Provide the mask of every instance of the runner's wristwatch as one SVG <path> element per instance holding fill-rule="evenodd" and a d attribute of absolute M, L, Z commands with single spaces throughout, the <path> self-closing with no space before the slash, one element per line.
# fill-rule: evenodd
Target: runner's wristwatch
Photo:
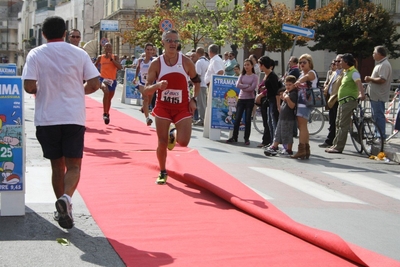
<path fill-rule="evenodd" d="M 190 99 L 193 100 L 196 102 L 197 105 L 197 96 L 195 96 Z"/>

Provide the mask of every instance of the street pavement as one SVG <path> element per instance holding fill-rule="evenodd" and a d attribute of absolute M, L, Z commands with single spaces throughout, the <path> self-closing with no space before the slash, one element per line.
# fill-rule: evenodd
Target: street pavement
<path fill-rule="evenodd" d="M 203 137 L 203 128 L 195 126 L 193 130 L 192 139 L 189 146 L 198 150 L 201 155 L 232 175 L 300 223 L 335 233 L 348 241 L 400 261 L 400 233 L 398 229 L 400 222 L 400 185 L 399 164 L 392 161 L 388 162 L 368 159 L 365 155 L 358 155 L 348 139 L 344 154 L 327 154 L 317 145 L 323 142 L 327 132 L 326 128 L 318 135 L 310 137 L 311 155 L 310 160 L 294 160 L 284 156 L 266 157 L 261 149 L 256 147 L 261 140 L 261 135 L 252 128 L 250 147 L 240 142 L 234 145 L 224 143 L 230 132 L 222 131 L 220 141 L 212 141 Z M 26 192 L 25 197 L 26 215 L 18 217 L 0 217 L 0 266 L 125 266 L 108 242 L 90 214 L 78 191 L 73 197 L 75 227 L 69 231 L 62 230 L 52 218 L 55 199 L 51 185 L 51 172 L 49 162 L 43 158 L 40 146 L 36 141 L 33 120 L 34 100 L 32 96 L 25 94 L 26 169 Z M 138 105 L 121 103 L 122 86 L 119 85 L 111 107 L 146 123 Z M 397 152 L 400 138 L 396 137 L 390 143 Z M 56 242 L 57 238 L 66 238 L 69 242 L 67 247 Z M 89 96 L 101 102 L 102 95 L 99 91 Z M 299 140 L 295 139 L 296 147 Z M 101 113 L 98 120 L 103 118 Z"/>

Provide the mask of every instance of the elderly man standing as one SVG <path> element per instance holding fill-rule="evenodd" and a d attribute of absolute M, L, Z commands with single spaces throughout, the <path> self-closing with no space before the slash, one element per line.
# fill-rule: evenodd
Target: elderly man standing
<path fill-rule="evenodd" d="M 194 124 L 194 125 L 199 126 L 204 126 L 205 111 L 207 103 L 207 85 L 205 81 L 205 75 L 207 71 L 209 65 L 209 61 L 204 55 L 204 48 L 200 47 L 198 47 L 193 55 L 195 55 L 196 60 L 195 65 L 196 71 L 198 75 L 200 75 L 201 80 L 200 87 L 200 93 L 199 91 L 197 106 L 199 114 L 199 118 Z"/>
<path fill-rule="evenodd" d="M 368 92 L 370 97 L 371 106 L 374 120 L 383 134 L 382 138 L 386 139 L 385 128 L 385 103 L 389 100 L 389 96 L 391 84 L 392 76 L 392 69 L 391 65 L 388 60 L 387 55 L 386 49 L 382 46 L 375 46 L 373 53 L 373 57 L 376 63 L 371 76 L 366 76 L 365 81 L 369 83 L 369 88 Z"/>

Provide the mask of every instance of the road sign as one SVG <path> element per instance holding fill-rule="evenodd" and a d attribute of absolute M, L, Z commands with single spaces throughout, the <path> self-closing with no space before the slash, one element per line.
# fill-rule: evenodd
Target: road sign
<path fill-rule="evenodd" d="M 172 29 L 174 25 L 172 21 L 169 19 L 163 19 L 160 23 L 160 30 L 163 31 L 167 31 Z"/>
<path fill-rule="evenodd" d="M 109 42 L 107 38 L 105 37 L 103 37 L 100 42 L 101 46 L 103 46 L 107 43 Z"/>
<path fill-rule="evenodd" d="M 296 35 L 298 35 L 310 38 L 314 38 L 315 31 L 311 29 L 301 27 L 294 25 L 287 24 L 283 24 L 282 27 L 282 31 L 285 32 Z"/>

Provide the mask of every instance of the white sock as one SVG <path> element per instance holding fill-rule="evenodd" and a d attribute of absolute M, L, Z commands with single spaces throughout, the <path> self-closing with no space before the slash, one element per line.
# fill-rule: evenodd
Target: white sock
<path fill-rule="evenodd" d="M 65 194 L 62 196 L 65 196 L 68 200 L 69 203 L 72 204 L 72 199 L 69 195 Z"/>

